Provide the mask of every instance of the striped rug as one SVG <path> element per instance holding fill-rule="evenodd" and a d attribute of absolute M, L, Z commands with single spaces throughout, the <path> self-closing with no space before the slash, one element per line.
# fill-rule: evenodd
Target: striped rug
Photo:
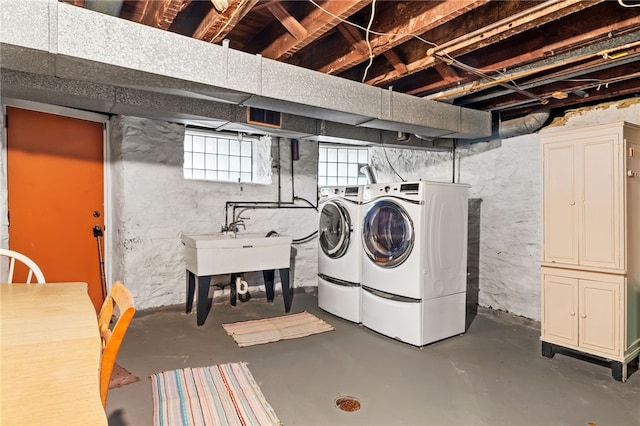
<path fill-rule="evenodd" d="M 305 311 L 301 313 L 272 318 L 223 324 L 223 327 L 226 331 L 237 343 L 241 347 L 268 343 L 286 339 L 292 339 L 334 330 L 335 328 L 311 314 Z"/>
<path fill-rule="evenodd" d="M 151 376 L 154 409 L 153 420 L 155 426 L 246 425 L 282 425 L 276 414 L 263 395 L 261 390 L 244 362 L 223 364 L 200 368 L 187 368 L 159 373 Z"/>

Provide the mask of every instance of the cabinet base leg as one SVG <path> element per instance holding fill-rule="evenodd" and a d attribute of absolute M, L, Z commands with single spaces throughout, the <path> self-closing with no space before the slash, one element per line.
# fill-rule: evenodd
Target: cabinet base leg
<path fill-rule="evenodd" d="M 555 350 L 554 345 L 547 342 L 542 342 L 541 352 L 543 357 L 549 358 L 553 358 L 555 354 Z"/>
<path fill-rule="evenodd" d="M 624 382 L 626 382 L 627 376 L 627 364 L 626 364 L 622 362 L 615 361 L 611 361 L 611 366 L 612 374 L 613 378 L 617 381 Z"/>

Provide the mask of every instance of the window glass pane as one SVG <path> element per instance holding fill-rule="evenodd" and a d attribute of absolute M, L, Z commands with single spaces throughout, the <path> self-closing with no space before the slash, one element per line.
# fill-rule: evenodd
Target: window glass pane
<path fill-rule="evenodd" d="M 248 141 L 243 141 L 241 144 L 241 155 L 247 157 L 251 157 L 252 153 L 252 143 Z"/>
<path fill-rule="evenodd" d="M 207 153 L 211 153 L 215 154 L 217 151 L 217 140 L 218 139 L 209 137 L 207 138 L 206 139 L 205 152 Z"/>
<path fill-rule="evenodd" d="M 229 157 L 227 156 L 219 156 L 218 161 L 218 170 L 221 171 L 228 171 L 229 169 Z"/>
<path fill-rule="evenodd" d="M 229 140 L 229 153 L 230 155 L 239 156 L 240 154 L 240 142 L 236 139 L 231 139 L 233 140 Z"/>
<path fill-rule="evenodd" d="M 368 148 L 363 148 L 341 147 L 319 146 L 318 157 L 318 184 L 323 186 L 334 185 L 348 185 L 359 184 L 363 179 L 366 184 L 366 177 L 360 172 L 360 168 L 364 165 L 368 164 Z"/>
<path fill-rule="evenodd" d="M 205 154 L 205 168 L 208 170 L 215 170 L 216 168 L 216 155 L 214 154 Z"/>
<path fill-rule="evenodd" d="M 186 128 L 183 144 L 183 175 L 185 179 L 191 179 L 215 181 L 225 181 L 267 183 L 271 183 L 271 138 L 266 136 L 262 137 L 246 137 L 240 142 L 236 136 L 217 132 L 193 131 Z"/>
<path fill-rule="evenodd" d="M 234 171 L 240 171 L 240 157 L 229 157 L 229 170 Z"/>
<path fill-rule="evenodd" d="M 368 183 L 369 183 L 366 177 L 358 177 L 358 184 L 360 185 L 364 185 Z"/>
<path fill-rule="evenodd" d="M 194 153 L 193 156 L 193 168 L 196 169 L 204 169 L 204 154 L 202 153 Z"/>
<path fill-rule="evenodd" d="M 225 139 L 222 138 L 218 139 L 218 153 L 221 154 L 228 155 L 229 153 L 229 139 Z"/>
<path fill-rule="evenodd" d="M 327 159 L 327 148 L 323 147 L 319 147 L 319 161 L 322 162 L 326 161 Z"/>
<path fill-rule="evenodd" d="M 200 136 L 195 136 L 194 134 L 193 139 L 193 152 L 204 152 L 204 137 Z"/>
<path fill-rule="evenodd" d="M 249 157 L 242 157 L 241 160 L 241 164 L 240 171 L 242 172 L 246 172 L 250 173 L 252 169 L 252 165 L 251 158 Z"/>

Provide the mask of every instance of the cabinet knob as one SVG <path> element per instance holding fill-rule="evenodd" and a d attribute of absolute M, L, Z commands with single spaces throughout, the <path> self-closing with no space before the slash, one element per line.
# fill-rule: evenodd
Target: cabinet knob
<path fill-rule="evenodd" d="M 587 318 L 587 315 L 585 314 L 581 314 L 581 318 Z"/>
<path fill-rule="evenodd" d="M 570 312 L 570 316 L 574 316 L 577 314 L 574 312 Z"/>
<path fill-rule="evenodd" d="M 572 206 L 576 205 L 575 204 L 575 201 L 573 200 L 571 200 L 569 204 Z"/>

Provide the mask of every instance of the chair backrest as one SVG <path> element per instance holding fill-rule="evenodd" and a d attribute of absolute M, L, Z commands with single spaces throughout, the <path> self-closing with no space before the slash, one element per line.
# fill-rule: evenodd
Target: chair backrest
<path fill-rule="evenodd" d="M 8 259 L 8 270 L 7 283 L 13 283 L 13 279 L 16 261 L 23 263 L 27 267 L 28 271 L 25 283 L 31 283 L 32 278 L 35 278 L 37 283 L 45 283 L 45 279 L 43 274 L 35 262 L 28 257 L 18 252 L 12 250 L 0 248 L 0 258 L 4 257 Z M 4 263 L 4 259 L 1 259 Z"/>
<path fill-rule="evenodd" d="M 100 392 L 102 403 L 106 407 L 107 396 L 109 388 L 109 384 L 113 369 L 122 340 L 136 311 L 132 295 L 121 281 L 117 281 L 112 286 L 103 304 L 98 317 L 98 324 L 102 342 L 102 351 L 100 369 Z M 112 318 L 115 314 L 117 318 L 113 321 L 113 325 L 111 328 Z"/>

